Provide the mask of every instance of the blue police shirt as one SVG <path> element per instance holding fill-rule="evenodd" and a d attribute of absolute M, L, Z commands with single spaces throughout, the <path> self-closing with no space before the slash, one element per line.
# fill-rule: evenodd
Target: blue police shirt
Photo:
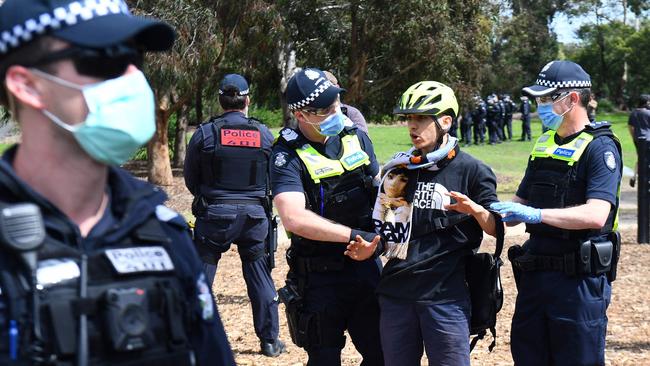
<path fill-rule="evenodd" d="M 191 282 L 193 286 L 187 286 L 185 299 L 192 314 L 192 318 L 197 320 L 188 335 L 199 364 L 212 364 L 235 365 L 233 356 L 213 299 L 206 284 L 202 266 L 187 230 L 187 225 L 181 216 L 161 204 L 168 198 L 160 189 L 135 178 L 118 168 L 109 168 L 108 187 L 111 199 L 103 217 L 91 231 L 91 235 L 82 238 L 76 225 L 50 202 L 15 175 L 12 165 L 16 150 L 15 145 L 5 153 L 0 161 L 0 202 L 32 202 L 39 206 L 43 215 L 48 236 L 54 236 L 64 244 L 74 247 L 80 246 L 89 250 L 107 247 L 120 243 L 151 217 L 155 217 L 160 223 L 165 235 L 170 239 L 170 255 L 183 281 Z M 0 312 L 0 324 L 6 324 L 6 313 Z M 6 332 L 0 332 L 0 342 L 6 344 Z M 2 296 L 0 296 L 0 310 L 5 309 Z"/>
<path fill-rule="evenodd" d="M 274 196 L 283 192 L 304 192 L 302 177 L 310 177 L 296 152 L 283 144 L 276 144 L 273 148 L 273 154 L 271 158 L 271 169 L 272 191 Z M 319 153 L 331 159 L 335 159 L 339 158 L 342 151 L 341 138 L 338 136 L 333 136 L 328 138 L 324 144 L 312 142 L 310 143 Z M 379 167 L 372 144 L 367 134 L 356 128 L 356 133 L 359 139 L 362 149 L 368 154 L 371 163 L 369 167 L 369 171 L 373 176 L 377 175 L 379 171 Z M 302 138 L 305 136 L 297 129 L 293 130 Z"/>
<path fill-rule="evenodd" d="M 184 171 L 185 184 L 194 196 L 201 195 L 208 197 L 226 197 L 232 199 L 258 197 L 265 197 L 266 191 L 250 191 L 246 192 L 217 189 L 208 184 L 206 184 L 202 178 L 201 160 L 200 156 L 204 143 L 204 137 L 201 129 L 199 127 L 193 135 L 187 147 Z M 221 117 L 226 121 L 226 125 L 244 124 L 248 123 L 248 119 L 241 111 L 232 111 L 223 114 Z M 260 123 L 260 128 L 262 135 L 262 149 L 268 151 L 268 155 L 270 155 L 274 139 L 273 135 L 268 128 Z M 238 172 L 225 172 L 225 174 L 238 174 Z"/>
<path fill-rule="evenodd" d="M 621 178 L 621 157 L 614 141 L 606 136 L 601 136 L 591 141 L 578 164 L 577 179 L 586 186 L 586 194 L 585 201 L 589 199 L 599 199 L 609 202 L 612 206 L 616 205 L 618 189 Z M 564 253 L 573 250 L 575 241 L 544 237 L 533 235 L 527 246 L 532 254 L 553 254 Z M 529 185 L 528 178 L 531 162 L 529 162 L 525 175 L 517 191 L 516 195 L 524 200 L 528 200 Z M 577 137 L 581 132 L 572 135 L 562 139 L 555 134 L 555 142 L 560 145 L 568 143 Z M 614 159 L 614 165 L 611 161 L 612 155 Z"/>

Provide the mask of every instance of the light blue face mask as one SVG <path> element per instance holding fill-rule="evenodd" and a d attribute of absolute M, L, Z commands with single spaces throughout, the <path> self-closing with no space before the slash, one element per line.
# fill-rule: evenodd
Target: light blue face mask
<path fill-rule="evenodd" d="M 341 111 L 340 107 L 336 107 L 336 112 L 328 117 L 319 124 L 317 130 L 321 135 L 326 136 L 335 136 L 339 134 L 343 130 L 345 121 L 345 116 Z"/>
<path fill-rule="evenodd" d="M 34 73 L 57 84 L 82 91 L 85 100 L 89 111 L 85 121 L 79 124 L 73 125 L 68 124 L 47 110 L 42 110 L 43 114 L 60 127 L 71 133 L 84 151 L 96 161 L 110 165 L 119 165 L 125 162 L 144 144 L 152 137 L 156 129 L 154 95 L 143 73 L 139 71 L 113 79 L 90 85 L 82 86 L 43 72 L 36 69 L 31 69 Z"/>
<path fill-rule="evenodd" d="M 547 128 L 551 130 L 557 130 L 559 127 L 563 119 L 561 115 L 556 114 L 553 110 L 553 103 L 539 103 L 538 106 L 538 113 L 543 125 Z"/>
<path fill-rule="evenodd" d="M 561 124 L 563 120 L 563 116 L 571 110 L 573 106 L 563 113 L 561 115 L 554 112 L 553 109 L 553 105 L 565 99 L 569 94 L 554 102 L 544 103 L 538 103 L 538 113 L 543 125 L 547 128 L 554 131 L 558 129 Z"/>

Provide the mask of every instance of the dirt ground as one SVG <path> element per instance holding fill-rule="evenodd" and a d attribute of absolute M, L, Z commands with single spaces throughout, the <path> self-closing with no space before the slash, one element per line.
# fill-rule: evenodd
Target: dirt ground
<path fill-rule="evenodd" d="M 650 245 L 636 245 L 636 192 L 625 186 L 623 192 L 623 203 L 621 207 L 621 229 L 623 240 L 618 279 L 613 285 L 612 301 L 608 311 L 609 320 L 606 356 L 608 365 L 650 365 Z M 217 299 L 218 308 L 238 365 L 305 365 L 307 361 L 306 353 L 291 343 L 284 313 L 284 306 L 280 304 L 280 337 L 287 345 L 288 352 L 277 358 L 268 358 L 259 354 L 259 342 L 254 333 L 250 306 L 241 272 L 241 266 L 235 245 L 220 260 L 217 277 L 213 289 Z M 516 291 L 509 262 L 504 258 L 508 246 L 522 243 L 526 236 L 520 228 L 508 231 L 503 257 L 505 263 L 501 272 L 506 301 L 498 316 L 497 335 L 497 345 L 491 354 L 487 350 L 490 339 L 481 341 L 471 355 L 472 365 L 513 365 L 509 349 L 510 321 L 513 313 Z M 170 197 L 169 206 L 184 214 L 188 214 L 192 197 L 184 187 L 182 177 L 176 177 L 174 186 L 165 188 Z M 288 268 L 283 256 L 288 244 L 286 237 L 281 241 L 276 257 L 277 268 L 272 273 L 276 288 L 282 287 Z M 343 365 L 358 365 L 362 360 L 351 344 L 349 338 L 343 353 Z M 494 240 L 486 239 L 480 251 L 493 251 Z M 422 364 L 427 364 L 424 358 Z"/>

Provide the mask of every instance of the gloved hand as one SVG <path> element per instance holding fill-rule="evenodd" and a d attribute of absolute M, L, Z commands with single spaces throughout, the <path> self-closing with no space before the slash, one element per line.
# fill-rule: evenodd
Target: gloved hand
<path fill-rule="evenodd" d="M 503 216 L 503 222 L 521 222 L 533 224 L 541 223 L 541 209 L 528 206 L 514 202 L 495 202 L 490 205 L 490 208 Z"/>

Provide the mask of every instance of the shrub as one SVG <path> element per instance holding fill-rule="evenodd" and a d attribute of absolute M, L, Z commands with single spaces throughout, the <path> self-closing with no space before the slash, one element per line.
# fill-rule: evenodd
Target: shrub
<path fill-rule="evenodd" d="M 609 113 L 613 112 L 617 109 L 616 108 L 613 102 L 612 102 L 608 99 L 604 98 L 596 100 L 598 101 L 598 103 L 597 110 L 595 111 L 602 113 Z"/>

